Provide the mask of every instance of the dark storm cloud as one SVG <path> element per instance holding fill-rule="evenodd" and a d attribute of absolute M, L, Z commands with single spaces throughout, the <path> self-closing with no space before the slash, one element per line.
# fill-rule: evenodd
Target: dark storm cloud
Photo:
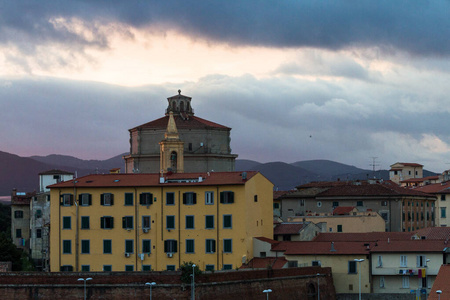
<path fill-rule="evenodd" d="M 117 22 L 134 27 L 163 31 L 173 29 L 183 32 L 195 38 L 204 38 L 211 42 L 227 43 L 237 45 L 256 45 L 274 47 L 313 47 L 329 49 L 340 49 L 354 47 L 378 47 L 386 50 L 399 49 L 418 55 L 442 55 L 446 56 L 450 54 L 450 20 L 449 15 L 450 3 L 444 0 L 428 1 L 372 1 L 366 0 L 352 1 L 183 1 L 15 1 L 1 0 L 0 5 L 0 42 L 6 44 L 12 43 L 17 45 L 25 52 L 33 51 L 33 44 L 56 43 L 66 43 L 73 46 L 78 46 L 80 52 L 85 47 L 108 48 L 108 33 L 97 29 L 99 25 Z M 89 39 L 68 29 L 57 28 L 48 20 L 59 17 L 69 19 L 73 17 L 83 20 L 91 30 L 95 38 Z"/>

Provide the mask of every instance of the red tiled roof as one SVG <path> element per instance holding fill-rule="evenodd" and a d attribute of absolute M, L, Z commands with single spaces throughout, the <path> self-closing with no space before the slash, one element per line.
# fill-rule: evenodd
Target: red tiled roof
<path fill-rule="evenodd" d="M 319 233 L 312 241 L 343 242 L 372 242 L 392 240 L 410 240 L 414 232 L 369 232 L 365 233 Z"/>
<path fill-rule="evenodd" d="M 160 183 L 160 174 L 156 173 L 148 174 L 133 174 L 129 173 L 115 174 L 97 174 L 84 176 L 76 179 L 54 184 L 49 186 L 50 188 L 65 187 L 94 187 L 118 187 L 159 186 L 180 186 L 201 185 L 205 186 L 212 185 L 236 185 L 243 184 L 257 174 L 257 171 L 247 171 L 247 180 L 242 180 L 242 172 L 210 172 L 209 175 L 206 173 L 177 173 L 163 176 L 167 180 L 198 180 L 199 177 L 203 177 L 202 182 L 174 182 Z"/>
<path fill-rule="evenodd" d="M 423 165 L 416 163 L 408 163 L 398 162 L 392 165 L 400 164 L 404 166 L 419 167 L 423 167 Z"/>
<path fill-rule="evenodd" d="M 267 268 L 269 267 L 273 269 L 280 269 L 284 267 L 288 262 L 285 258 L 286 257 L 264 257 L 266 258 L 255 257 L 246 264 L 241 266 L 241 269 L 258 268 Z"/>
<path fill-rule="evenodd" d="M 302 223 L 284 223 L 277 225 L 274 229 L 274 235 L 278 235 L 299 234 L 299 233 L 304 226 L 304 224 Z"/>
<path fill-rule="evenodd" d="M 276 200 L 282 196 L 292 193 L 294 191 L 273 191 L 273 199 Z"/>
<path fill-rule="evenodd" d="M 391 197 L 400 196 L 408 196 L 431 197 L 435 196 L 418 191 L 415 189 L 409 189 L 401 187 L 394 183 L 390 181 L 386 181 L 382 183 L 366 184 L 356 185 L 352 184 L 332 187 L 321 193 L 316 196 L 319 197 L 352 196 L 356 197 L 359 196 L 393 196 Z"/>
<path fill-rule="evenodd" d="M 36 194 L 35 190 L 34 192 L 29 192 L 19 195 L 11 196 L 11 205 L 29 205 L 32 198 L 32 196 L 33 198 Z"/>
<path fill-rule="evenodd" d="M 319 188 L 325 188 L 338 186 L 342 185 L 346 185 L 350 184 L 346 181 L 325 181 L 321 182 L 312 182 L 298 186 L 297 185 L 297 189 L 310 188 L 314 187 Z"/>
<path fill-rule="evenodd" d="M 332 215 L 347 215 L 354 210 L 355 207 L 352 206 L 350 207 L 339 206 L 335 208 L 332 213 L 334 214 Z"/>
<path fill-rule="evenodd" d="M 223 129 L 230 130 L 230 128 L 207 120 L 194 116 L 189 117 L 188 119 L 184 119 L 179 116 L 174 116 L 175 122 L 177 129 L 203 129 L 210 128 Z M 164 117 L 154 120 L 136 127 L 128 130 L 133 131 L 141 129 L 166 129 L 168 124 L 169 116 L 164 116 Z"/>
<path fill-rule="evenodd" d="M 368 254 L 370 249 L 373 247 L 374 243 L 369 243 L 369 248 L 365 246 L 366 242 L 327 242 L 305 241 L 292 241 L 288 242 L 280 242 L 280 244 L 272 246 L 272 251 L 283 251 L 285 255 L 306 255 L 310 254 L 323 255 L 336 255 L 359 254 Z"/>
<path fill-rule="evenodd" d="M 444 240 L 405 240 L 401 241 L 397 240 L 393 240 L 389 241 L 378 241 L 374 248 L 370 251 L 375 252 L 442 252 L 445 247 L 446 249 L 447 245 Z"/>
<path fill-rule="evenodd" d="M 441 265 L 441 266 L 433 284 L 431 291 L 427 299 L 430 300 L 439 300 L 437 299 L 445 300 L 449 300 L 450 298 L 450 287 L 449 283 L 450 273 L 450 265 L 446 264 L 448 265 Z M 442 291 L 442 292 L 439 299 L 439 295 L 435 292 L 438 290 Z"/>
<path fill-rule="evenodd" d="M 420 229 L 415 232 L 416 237 L 424 237 L 428 240 L 447 240 L 450 236 L 450 227 L 429 227 L 421 229 Z"/>
<path fill-rule="evenodd" d="M 439 176 L 437 175 L 433 176 L 429 176 L 421 178 L 412 178 L 401 181 L 400 181 L 401 183 L 416 182 L 421 182 L 429 180 L 438 180 L 439 178 Z"/>
<path fill-rule="evenodd" d="M 448 180 L 447 182 L 432 184 L 427 185 L 415 188 L 415 190 L 416 190 L 427 193 L 434 194 L 449 194 L 450 192 L 450 183 Z"/>

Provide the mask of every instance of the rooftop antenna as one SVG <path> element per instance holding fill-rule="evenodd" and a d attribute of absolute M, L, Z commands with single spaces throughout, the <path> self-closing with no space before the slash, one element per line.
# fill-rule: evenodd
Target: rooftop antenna
<path fill-rule="evenodd" d="M 369 165 L 372 166 L 373 170 L 373 174 L 374 178 L 376 177 L 375 174 L 377 165 L 378 167 L 379 165 L 380 164 L 376 163 L 376 159 L 379 157 L 371 157 L 372 159 L 372 164 Z"/>

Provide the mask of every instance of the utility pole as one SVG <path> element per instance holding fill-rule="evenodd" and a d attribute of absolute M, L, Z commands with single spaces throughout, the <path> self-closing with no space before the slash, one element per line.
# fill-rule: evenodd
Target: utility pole
<path fill-rule="evenodd" d="M 380 165 L 376 163 L 376 159 L 379 157 L 371 157 L 372 159 L 372 164 L 369 165 L 372 166 L 373 172 L 373 178 L 376 178 L 375 174 L 376 170 L 376 167 Z"/>

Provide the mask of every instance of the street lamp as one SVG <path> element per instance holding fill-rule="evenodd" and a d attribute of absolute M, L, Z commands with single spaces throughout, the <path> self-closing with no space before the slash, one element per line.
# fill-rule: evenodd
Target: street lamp
<path fill-rule="evenodd" d="M 194 263 L 192 266 L 192 291 L 191 289 L 192 296 L 192 300 L 195 300 L 195 269 L 196 265 Z"/>
<path fill-rule="evenodd" d="M 92 280 L 94 278 L 89 278 L 83 279 L 85 278 L 79 278 L 78 281 L 83 281 L 84 283 L 84 300 L 86 300 L 86 283 L 88 280 Z"/>
<path fill-rule="evenodd" d="M 271 289 L 267 289 L 262 291 L 264 292 L 262 293 L 266 293 L 266 299 L 268 300 L 269 298 L 269 293 L 273 291 Z"/>
<path fill-rule="evenodd" d="M 440 295 L 442 294 L 442 290 L 437 290 L 436 292 L 438 295 L 438 300 L 440 300 Z"/>
<path fill-rule="evenodd" d="M 360 267 L 358 271 L 359 275 L 359 300 L 361 300 L 361 263 L 360 265 Z M 354 259 L 354 261 L 358 263 L 359 262 L 360 264 L 361 262 L 365 260 L 363 259 Z"/>
<path fill-rule="evenodd" d="M 318 295 L 317 299 L 320 300 L 320 286 L 319 279 L 320 273 L 318 273 L 316 274 L 317 278 L 318 293 Z"/>
<path fill-rule="evenodd" d="M 156 285 L 156 283 L 154 282 L 150 282 L 152 283 L 147 282 L 146 284 L 145 282 L 145 285 L 150 287 L 150 300 L 152 300 L 152 287 Z"/>

